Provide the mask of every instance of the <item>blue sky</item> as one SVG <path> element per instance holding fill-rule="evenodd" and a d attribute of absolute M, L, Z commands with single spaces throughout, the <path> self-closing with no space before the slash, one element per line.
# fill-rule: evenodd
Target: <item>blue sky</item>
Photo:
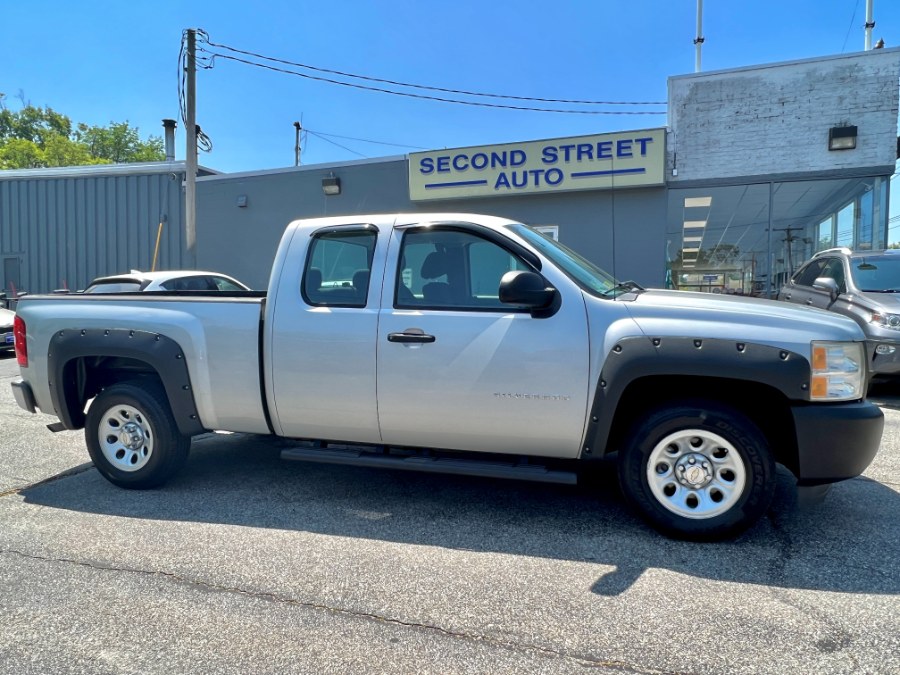
<path fill-rule="evenodd" d="M 693 72 L 696 0 L 416 1 L 411 0 L 271 1 L 120 2 L 37 0 L 5 3 L 0 48 L 0 89 L 14 109 L 20 89 L 33 105 L 48 105 L 76 120 L 98 125 L 127 120 L 142 133 L 162 135 L 161 118 L 178 117 L 177 58 L 184 28 L 203 28 L 215 43 L 322 68 L 416 84 L 529 97 L 615 101 L 666 101 L 668 76 Z M 198 72 L 198 122 L 213 141 L 213 153 L 201 153 L 200 164 L 229 173 L 294 165 L 294 121 L 332 141 L 310 134 L 303 150 L 303 164 L 404 154 L 411 151 L 665 126 L 666 115 L 596 115 L 525 112 L 440 103 L 347 88 L 217 59 L 213 69 Z M 703 71 L 857 51 L 863 49 L 865 0 L 705 0 L 703 22 Z M 888 47 L 900 46 L 900 1 L 874 0 L 874 41 L 882 37 Z M 593 106 L 600 110 L 665 111 L 657 106 Z M 179 122 L 177 159 L 184 158 L 184 136 Z M 357 138 L 401 146 L 366 143 Z"/>

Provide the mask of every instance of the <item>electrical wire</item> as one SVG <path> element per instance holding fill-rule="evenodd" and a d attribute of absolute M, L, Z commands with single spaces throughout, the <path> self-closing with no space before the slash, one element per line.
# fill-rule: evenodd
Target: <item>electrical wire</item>
<path fill-rule="evenodd" d="M 341 144 L 331 140 L 313 131 L 306 130 L 308 133 L 345 150 L 352 153 L 364 158 L 369 158 L 369 156 L 363 154 L 349 148 Z"/>
<path fill-rule="evenodd" d="M 590 105 L 666 105 L 666 102 L 652 101 L 601 101 L 570 99 L 561 99 L 530 97 L 511 95 L 476 92 L 465 90 L 415 84 L 361 75 L 294 62 L 249 51 L 210 41 L 204 31 L 204 40 L 209 46 L 264 60 L 305 69 L 349 78 L 424 90 L 478 97 L 496 98 L 545 103 L 560 103 Z"/>
<path fill-rule="evenodd" d="M 403 148 L 411 148 L 421 150 L 430 150 L 427 148 L 406 144 L 400 144 L 373 140 L 327 133 L 319 131 L 317 132 L 309 132 L 321 136 L 325 136 L 333 138 L 338 138 L 381 145 Z"/>
<path fill-rule="evenodd" d="M 208 153 L 212 152 L 213 144 L 211 140 L 208 135 L 203 132 L 199 125 L 197 125 L 197 140 L 198 148 L 203 151 Z"/>
<path fill-rule="evenodd" d="M 181 46 L 180 44 L 177 67 L 177 76 L 179 109 L 182 121 L 186 126 L 185 84 L 186 60 L 186 51 L 187 29 L 182 32 Z"/>
<path fill-rule="evenodd" d="M 856 0 L 853 13 L 849 27 L 842 46 L 841 53 L 843 53 L 845 48 L 854 24 L 857 11 L 859 7 L 859 1 L 861 0 Z"/>
<path fill-rule="evenodd" d="M 256 62 L 225 54 L 210 51 L 200 47 L 199 50 L 209 54 L 214 58 L 221 58 L 273 71 L 297 76 L 307 79 L 359 89 L 419 99 L 479 107 L 525 111 L 571 114 L 598 115 L 665 115 L 666 111 L 604 111 L 542 108 L 460 100 L 421 94 L 417 94 L 352 83 L 345 82 L 298 72 Z"/>

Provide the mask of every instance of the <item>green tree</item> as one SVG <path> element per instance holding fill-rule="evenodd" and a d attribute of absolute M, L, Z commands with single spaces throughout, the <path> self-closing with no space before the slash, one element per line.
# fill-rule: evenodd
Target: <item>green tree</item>
<path fill-rule="evenodd" d="M 46 166 L 43 150 L 35 142 L 25 139 L 11 138 L 7 140 L 0 140 L 0 169 L 31 168 L 38 168 Z"/>
<path fill-rule="evenodd" d="M 34 168 L 132 162 L 162 161 L 165 157 L 162 137 L 151 136 L 145 141 L 140 139 L 139 130 L 125 122 L 111 122 L 107 127 L 87 125 L 81 122 L 73 127 L 71 119 L 49 107 L 32 106 L 20 93 L 22 108 L 14 111 L 7 106 L 5 94 L 0 93 L 0 169 Z"/>
<path fill-rule="evenodd" d="M 109 160 L 115 163 L 146 161 L 159 161 L 165 158 L 162 138 L 152 136 L 145 142 L 140 140 L 137 128 L 130 127 L 127 122 L 121 123 L 111 122 L 108 127 L 89 126 L 85 124 L 79 124 L 73 138 L 85 147 L 93 158 Z"/>
<path fill-rule="evenodd" d="M 44 154 L 46 166 L 52 167 L 103 164 L 109 163 L 109 159 L 94 157 L 84 145 L 65 136 L 59 135 L 50 135 L 44 145 Z"/>

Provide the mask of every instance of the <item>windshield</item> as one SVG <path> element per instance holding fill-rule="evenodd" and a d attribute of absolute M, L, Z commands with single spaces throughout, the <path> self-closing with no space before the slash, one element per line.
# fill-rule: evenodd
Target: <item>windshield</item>
<path fill-rule="evenodd" d="M 851 259 L 851 271 L 855 286 L 864 292 L 900 292 L 900 255 L 875 255 Z"/>
<path fill-rule="evenodd" d="M 620 292 L 628 292 L 632 288 L 623 284 L 618 284 L 613 277 L 571 249 L 549 237 L 527 226 L 519 224 L 506 226 L 538 250 L 585 290 L 593 294 L 605 297 L 612 297 Z"/>

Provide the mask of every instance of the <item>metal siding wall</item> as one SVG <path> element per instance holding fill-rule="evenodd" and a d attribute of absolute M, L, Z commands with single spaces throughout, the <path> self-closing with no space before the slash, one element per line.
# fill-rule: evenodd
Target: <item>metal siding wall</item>
<path fill-rule="evenodd" d="M 386 212 L 469 212 L 507 217 L 533 225 L 558 225 L 560 241 L 620 278 L 633 279 L 647 286 L 663 286 L 665 275 L 666 188 L 624 189 L 613 193 L 601 190 L 461 200 L 411 202 L 408 197 L 407 160 L 394 160 L 347 167 L 335 167 L 333 171 L 341 180 L 341 195 L 323 196 L 320 180 L 329 170 L 300 170 L 236 178 L 222 177 L 198 181 L 198 210 L 197 217 L 199 266 L 233 275 L 254 288 L 265 289 L 278 243 L 286 225 L 295 218 Z M 237 197 L 247 195 L 247 207 L 237 207 Z"/>
<path fill-rule="evenodd" d="M 162 215 L 167 215 L 161 240 L 158 268 L 176 269 L 186 267 L 189 257 L 184 247 L 182 233 L 184 212 L 181 185 L 183 174 L 167 172 L 158 174 L 0 179 L 0 274 L 4 257 L 19 257 L 21 272 L 21 289 L 33 293 L 46 293 L 64 285 L 73 290 L 83 288 L 96 276 L 126 271 L 132 268 L 147 269 L 151 267 L 159 222 Z"/>

